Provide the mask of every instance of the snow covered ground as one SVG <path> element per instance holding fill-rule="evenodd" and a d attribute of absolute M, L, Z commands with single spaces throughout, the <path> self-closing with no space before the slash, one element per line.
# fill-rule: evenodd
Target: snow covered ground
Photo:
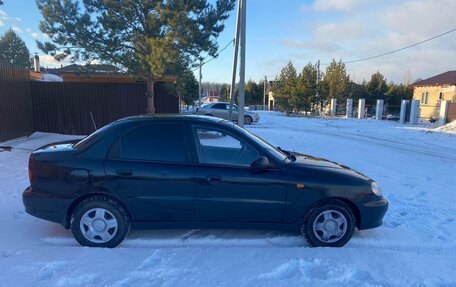
<path fill-rule="evenodd" d="M 307 286 L 456 286 L 456 135 L 430 132 L 423 128 L 414 128 L 391 122 L 380 122 L 372 120 L 316 119 L 286 117 L 279 113 L 260 112 L 261 121 L 249 129 L 277 146 L 333 160 L 355 168 L 378 181 L 391 204 L 383 226 L 377 229 L 356 232 L 352 240 L 344 248 L 310 248 L 301 236 L 273 231 L 197 230 L 165 230 L 132 232 L 124 243 L 115 249 L 97 249 L 80 247 L 69 232 L 56 224 L 37 219 L 26 214 L 21 201 L 21 191 L 28 186 L 27 162 L 30 149 L 55 141 L 71 138 L 67 136 L 36 133 L 29 139 L 12 143 L 16 150 L 0 152 L 0 286 Z"/>

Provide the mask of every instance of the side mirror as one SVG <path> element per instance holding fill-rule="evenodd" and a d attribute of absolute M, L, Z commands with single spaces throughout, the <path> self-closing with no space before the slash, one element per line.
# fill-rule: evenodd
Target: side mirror
<path fill-rule="evenodd" d="M 254 169 L 258 170 L 262 170 L 266 169 L 270 167 L 270 164 L 268 158 L 264 156 L 262 156 L 255 160 L 256 161 L 252 162 L 251 167 Z"/>

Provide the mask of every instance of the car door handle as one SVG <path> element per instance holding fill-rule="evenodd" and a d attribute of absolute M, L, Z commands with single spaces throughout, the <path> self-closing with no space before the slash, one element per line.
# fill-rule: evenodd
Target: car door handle
<path fill-rule="evenodd" d="M 129 176 L 133 175 L 133 171 L 131 170 L 124 169 L 120 169 L 116 171 L 116 174 L 122 176 Z"/>
<path fill-rule="evenodd" d="M 222 177 L 221 176 L 213 175 L 210 175 L 206 176 L 206 181 L 209 182 L 221 181 Z"/>

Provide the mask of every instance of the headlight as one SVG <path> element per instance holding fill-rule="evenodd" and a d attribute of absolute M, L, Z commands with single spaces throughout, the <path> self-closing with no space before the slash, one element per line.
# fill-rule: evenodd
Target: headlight
<path fill-rule="evenodd" d="M 371 188 L 373 193 L 378 196 L 382 196 L 382 194 L 381 190 L 379 186 L 376 182 L 372 182 L 371 184 Z"/>

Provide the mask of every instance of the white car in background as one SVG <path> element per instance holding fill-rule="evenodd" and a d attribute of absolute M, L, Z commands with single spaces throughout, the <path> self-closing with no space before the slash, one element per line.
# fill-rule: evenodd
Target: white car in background
<path fill-rule="evenodd" d="M 214 102 L 212 103 L 208 103 L 204 104 L 200 107 L 196 108 L 195 113 L 199 115 L 204 115 L 217 117 L 232 121 L 238 121 L 238 106 L 233 104 L 233 109 L 231 119 L 229 117 L 229 109 L 230 103 L 224 102 Z M 259 114 L 245 110 L 244 115 L 244 124 L 248 125 L 254 123 L 259 123 Z"/>

